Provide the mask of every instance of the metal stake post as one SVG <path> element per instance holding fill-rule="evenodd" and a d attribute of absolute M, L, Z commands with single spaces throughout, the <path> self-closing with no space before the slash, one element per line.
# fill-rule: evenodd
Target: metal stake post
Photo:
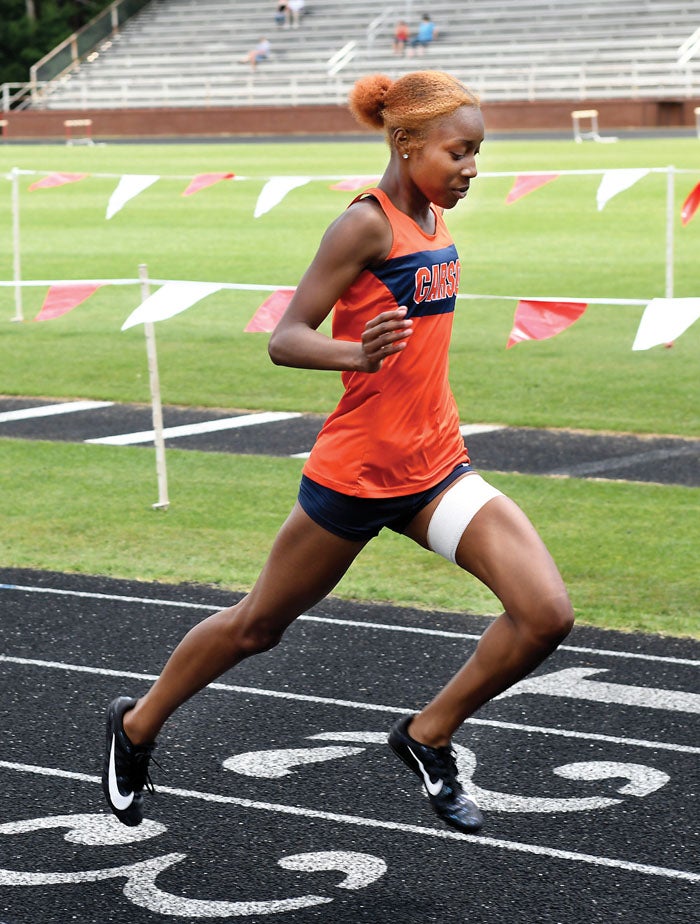
<path fill-rule="evenodd" d="M 675 168 L 672 164 L 667 167 L 667 187 L 666 234 L 666 270 L 665 293 L 666 298 L 673 298 L 674 290 L 674 206 L 675 184 Z"/>
<path fill-rule="evenodd" d="M 158 487 L 158 502 L 152 505 L 156 509 L 167 509 L 169 505 L 163 422 L 155 334 L 153 322 L 144 322 L 144 329 L 148 360 L 150 389 L 151 393 L 152 415 Z M 141 281 L 141 296 L 143 302 L 149 297 L 150 291 L 147 266 L 142 263 L 139 267 L 139 277 Z"/>
<path fill-rule="evenodd" d="M 13 268 L 15 287 L 15 315 L 11 320 L 19 322 L 24 321 L 22 303 L 21 272 L 20 245 L 20 233 L 19 170 L 13 167 L 10 172 L 10 177 L 12 184 L 13 244 Z"/>

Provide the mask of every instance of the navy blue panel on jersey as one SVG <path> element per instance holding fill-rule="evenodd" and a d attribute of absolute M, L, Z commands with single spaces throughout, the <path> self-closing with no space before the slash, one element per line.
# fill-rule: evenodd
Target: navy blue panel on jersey
<path fill-rule="evenodd" d="M 398 305 L 404 305 L 408 308 L 407 317 L 413 317 L 433 315 L 453 312 L 458 289 L 460 264 L 455 245 L 435 250 L 419 251 L 387 260 L 380 268 L 370 270 L 391 292 Z"/>

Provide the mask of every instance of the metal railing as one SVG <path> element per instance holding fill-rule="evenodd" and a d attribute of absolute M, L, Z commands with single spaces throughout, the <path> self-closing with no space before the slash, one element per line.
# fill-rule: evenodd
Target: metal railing
<path fill-rule="evenodd" d="M 356 41 L 349 41 L 332 56 L 326 63 L 327 73 L 329 77 L 335 76 L 351 62 L 356 55 L 358 48 Z"/>
<path fill-rule="evenodd" d="M 372 52 L 377 34 L 387 20 L 394 17 L 394 12 L 393 7 L 388 7 L 371 21 L 366 28 L 366 49 L 368 57 Z"/>
<path fill-rule="evenodd" d="M 692 58 L 700 51 L 700 26 L 689 37 L 678 49 L 678 59 L 676 63 L 679 68 L 689 63 Z"/>
<path fill-rule="evenodd" d="M 39 87 L 76 68 L 81 61 L 97 49 L 100 45 L 117 34 L 121 25 L 128 19 L 144 7 L 151 0 L 115 0 L 110 5 L 82 28 L 71 35 L 30 68 L 30 85 L 32 98 L 35 99 Z"/>
<path fill-rule="evenodd" d="M 1 108 L 3 112 L 8 112 L 14 109 L 23 109 L 28 107 L 31 102 L 31 85 L 26 83 L 4 83 L 0 87 Z"/>
<path fill-rule="evenodd" d="M 287 104 L 292 106 L 343 103 L 359 72 L 354 65 L 330 74 L 323 63 L 318 70 L 290 77 L 286 71 L 266 72 L 263 80 L 249 76 L 195 80 L 183 74 L 142 81 L 136 78 L 121 78 L 99 86 L 90 85 L 67 75 L 45 88 L 36 108 L 65 109 L 138 108 L 151 106 L 171 108 L 196 106 L 211 107 L 221 106 Z M 532 101 L 558 99 L 572 100 L 601 99 L 700 99 L 700 66 L 689 67 L 666 74 L 646 73 L 625 67 L 595 69 L 591 67 L 530 65 L 526 67 L 480 69 L 478 73 L 454 70 L 455 75 L 473 87 L 485 103 L 500 100 L 525 100 Z"/>

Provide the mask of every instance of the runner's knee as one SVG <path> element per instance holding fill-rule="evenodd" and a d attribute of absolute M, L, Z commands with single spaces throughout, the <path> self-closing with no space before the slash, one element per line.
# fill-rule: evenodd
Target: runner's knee
<path fill-rule="evenodd" d="M 280 643 L 287 625 L 281 625 L 268 618 L 235 607 L 230 610 L 230 617 L 227 629 L 230 642 L 237 652 L 244 658 L 270 650 Z"/>
<path fill-rule="evenodd" d="M 537 647 L 544 649 L 554 649 L 567 637 L 574 625 L 574 613 L 573 608 L 566 592 L 561 593 L 547 597 L 541 597 L 532 602 L 525 612 L 516 617 L 511 611 L 510 615 L 519 622 L 522 630 L 529 634 Z"/>

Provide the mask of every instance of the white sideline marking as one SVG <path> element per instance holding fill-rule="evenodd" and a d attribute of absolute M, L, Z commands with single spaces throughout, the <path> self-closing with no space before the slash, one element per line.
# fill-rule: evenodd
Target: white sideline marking
<path fill-rule="evenodd" d="M 673 448 L 649 450 L 606 459 L 573 465 L 566 468 L 553 470 L 547 473 L 551 476 L 563 476 L 576 477 L 592 475 L 602 472 L 627 468 L 642 462 L 664 461 L 672 457 L 695 454 L 698 448 L 689 441 L 688 445 Z"/>
<path fill-rule="evenodd" d="M 112 406 L 114 402 L 104 401 L 93 401 L 85 400 L 47 405 L 4 412 L 0 412 L 0 423 L 34 418 L 51 416 Z"/>
<path fill-rule="evenodd" d="M 72 590 L 35 586 L 0 583 L 0 590 L 15 590 L 24 592 L 74 596 L 79 598 L 100 599 L 121 602 L 143 603 L 176 608 L 195 609 L 213 613 L 217 611 L 217 606 L 213 605 L 163 599 Z M 482 635 L 418 627 L 401 626 L 340 618 L 315 616 L 304 614 L 297 618 L 303 621 L 309 621 L 361 628 L 366 628 L 438 637 L 478 641 Z M 581 653 L 691 666 L 700 666 L 700 660 L 647 654 L 643 653 L 602 649 L 562 644 L 557 650 Z"/>
<path fill-rule="evenodd" d="M 502 430 L 507 428 L 502 425 L 470 424 L 472 425 L 464 425 L 460 426 L 460 432 L 463 437 Z M 310 451 L 291 454 L 289 458 L 307 459 L 310 455 Z"/>
<path fill-rule="evenodd" d="M 656 750 L 666 750 L 691 754 L 700 754 L 700 747 L 681 745 L 674 743 L 625 738 L 595 733 L 581 732 L 574 730 L 534 726 L 502 721 L 470 717 L 467 721 L 472 724 L 523 732 L 610 743 L 621 746 L 641 747 Z M 400 715 L 413 711 L 405 706 L 393 706 L 281 691 L 216 682 L 207 685 L 207 689 L 261 696 L 310 703 Z M 0 662 L 89 674 L 152 682 L 157 679 L 157 675 L 145 673 L 101 668 L 5 655 L 0 655 Z"/>
<path fill-rule="evenodd" d="M 473 424 L 469 425 L 464 425 L 460 426 L 460 433 L 464 436 L 469 436 L 484 433 L 492 432 L 506 429 L 506 427 L 502 425 L 488 425 Z"/>
<path fill-rule="evenodd" d="M 577 667 L 563 669 L 552 673 L 525 678 L 512 686 L 495 698 L 500 700 L 525 693 L 534 693 L 550 696 L 579 699 L 609 704 L 638 706 L 663 710 L 700 714 L 700 694 L 677 690 L 658 689 L 648 686 L 636 686 L 618 683 L 611 683 L 588 679 L 592 676 L 607 672 L 597 667 Z"/>
<path fill-rule="evenodd" d="M 466 842 L 475 845 L 583 863 L 638 873 L 694 882 L 700 882 L 700 874 L 681 870 L 631 862 L 624 860 L 581 853 L 538 845 L 476 835 L 468 835 L 454 831 L 331 812 L 326 812 L 298 806 L 258 801 L 220 794 L 158 785 L 158 792 L 179 797 L 276 813 L 358 826 Z M 60 769 L 0 761 L 0 769 L 29 773 L 99 784 L 100 777 Z"/>
<path fill-rule="evenodd" d="M 164 428 L 163 435 L 166 439 L 195 435 L 280 421 L 300 417 L 300 412 L 263 412 L 262 413 L 242 415 L 190 424 Z M 154 430 L 147 430 L 125 434 L 84 440 L 90 444 L 115 445 L 130 445 L 154 441 Z"/>

